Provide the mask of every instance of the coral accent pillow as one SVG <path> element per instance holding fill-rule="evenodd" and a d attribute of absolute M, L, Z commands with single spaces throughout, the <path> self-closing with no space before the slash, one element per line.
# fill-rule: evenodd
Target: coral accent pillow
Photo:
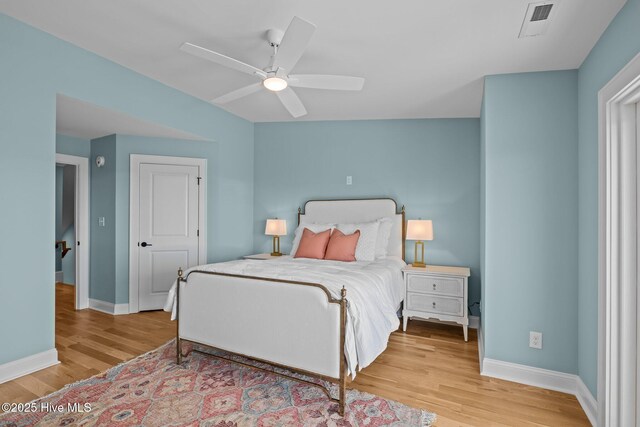
<path fill-rule="evenodd" d="M 299 245 L 295 254 L 294 258 L 303 258 L 324 259 L 325 252 L 331 235 L 331 230 L 326 230 L 321 232 L 315 233 L 307 228 L 304 228 Z"/>
<path fill-rule="evenodd" d="M 353 234 L 346 235 L 337 229 L 334 229 L 329 240 L 324 259 L 327 260 L 332 260 L 348 262 L 357 261 L 355 256 L 357 244 L 360 236 L 360 230 L 356 230 Z"/>

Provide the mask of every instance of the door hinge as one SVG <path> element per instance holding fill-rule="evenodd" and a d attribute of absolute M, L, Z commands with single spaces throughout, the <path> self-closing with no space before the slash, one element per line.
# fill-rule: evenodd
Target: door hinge
<path fill-rule="evenodd" d="M 80 246 L 80 241 L 77 241 L 77 246 Z"/>
<path fill-rule="evenodd" d="M 197 185 L 200 185 L 200 180 L 203 178 L 201 177 L 197 177 Z"/>
<path fill-rule="evenodd" d="M 199 228 L 197 231 L 197 235 L 199 238 L 200 233 Z"/>

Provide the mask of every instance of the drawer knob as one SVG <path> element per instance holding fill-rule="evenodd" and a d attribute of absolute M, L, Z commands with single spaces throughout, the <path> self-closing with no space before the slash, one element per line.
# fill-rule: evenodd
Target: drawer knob
<path fill-rule="evenodd" d="M 435 309 L 436 306 L 436 302 L 433 302 L 432 305 Z"/>
<path fill-rule="evenodd" d="M 434 291 L 436 289 L 436 285 L 434 282 L 433 287 Z"/>

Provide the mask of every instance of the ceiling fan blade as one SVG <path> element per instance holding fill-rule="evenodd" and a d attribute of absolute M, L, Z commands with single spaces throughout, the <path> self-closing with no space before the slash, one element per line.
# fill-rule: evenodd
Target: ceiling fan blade
<path fill-rule="evenodd" d="M 213 103 L 220 104 L 224 104 L 246 96 L 256 92 L 262 89 L 262 81 L 248 86 L 246 86 L 216 98 L 211 101 Z"/>
<path fill-rule="evenodd" d="M 185 43 L 179 48 L 183 51 L 193 55 L 213 62 L 238 71 L 253 75 L 257 75 L 263 78 L 266 77 L 266 73 L 262 70 L 250 65 L 224 55 L 196 45 L 189 43 Z"/>
<path fill-rule="evenodd" d="M 297 95 L 291 88 L 287 87 L 287 88 L 283 90 L 276 93 L 281 102 L 284 106 L 294 118 L 298 118 L 307 114 L 307 112 L 299 97 Z"/>
<path fill-rule="evenodd" d="M 303 75 L 290 75 L 288 82 L 290 86 L 295 87 L 321 89 L 338 90 L 357 91 L 362 90 L 365 80 L 364 78 L 358 77 L 334 75 L 318 75 L 307 74 Z"/>
<path fill-rule="evenodd" d="M 283 68 L 288 72 L 294 67 L 304 52 L 316 29 L 315 25 L 296 16 L 294 16 L 283 37 L 277 51 L 274 62 L 274 66 Z"/>

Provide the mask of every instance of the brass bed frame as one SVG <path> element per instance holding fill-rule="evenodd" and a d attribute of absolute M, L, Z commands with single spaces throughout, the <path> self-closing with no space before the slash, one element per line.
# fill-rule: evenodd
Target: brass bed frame
<path fill-rule="evenodd" d="M 338 403 L 339 407 L 339 415 L 344 416 L 346 404 L 346 386 L 347 378 L 345 366 L 346 362 L 344 352 L 346 322 L 347 296 L 347 290 L 343 287 L 341 291 L 341 299 L 333 298 L 328 289 L 322 284 L 307 282 L 286 280 L 252 276 L 239 275 L 198 270 L 191 270 L 185 278 L 183 269 L 179 267 L 176 288 L 176 361 L 178 365 L 182 365 L 182 358 L 188 355 L 182 352 L 182 343 L 186 342 L 223 352 L 257 362 L 267 364 L 274 367 L 283 369 L 332 383 L 337 384 L 339 389 L 338 398 L 334 398 L 326 387 L 314 382 L 283 373 L 246 363 L 227 357 L 202 351 L 194 347 L 190 350 L 233 363 L 271 373 L 289 379 L 320 388 L 331 401 Z M 340 376 L 336 378 L 277 363 L 267 360 L 218 348 L 205 344 L 181 338 L 179 333 L 180 311 L 180 286 L 182 282 L 187 283 L 189 277 L 192 273 L 238 278 L 243 278 L 275 283 L 282 283 L 320 288 L 326 295 L 329 303 L 340 305 L 339 361 Z M 403 205 L 400 213 L 402 217 L 402 258 L 405 259 L 405 238 L 406 234 L 405 213 L 405 208 Z M 298 207 L 298 226 L 300 223 L 302 209 Z M 321 201 L 360 200 L 358 199 L 335 199 Z M 363 200 L 373 200 L 368 198 Z"/>

